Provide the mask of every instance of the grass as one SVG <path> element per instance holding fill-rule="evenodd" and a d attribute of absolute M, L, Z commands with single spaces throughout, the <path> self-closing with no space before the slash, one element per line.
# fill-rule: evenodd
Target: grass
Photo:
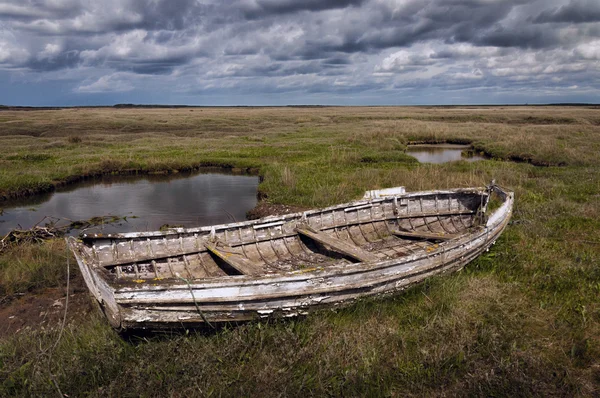
<path fill-rule="evenodd" d="M 263 178 L 259 187 L 262 200 L 306 207 L 322 206 L 357 198 L 364 190 L 405 184 L 408 190 L 484 185 L 493 178 L 516 191 L 516 204 L 513 222 L 490 252 L 484 254 L 458 273 L 436 277 L 391 298 L 362 301 L 342 310 L 319 312 L 301 320 L 242 325 L 207 334 L 194 333 L 123 339 L 95 312 L 69 322 L 56 349 L 57 328 L 28 331 L 0 339 L 0 396 L 51 395 L 60 391 L 71 396 L 189 396 L 273 396 L 338 395 L 363 396 L 593 396 L 600 392 L 600 265 L 600 114 L 597 109 L 578 107 L 377 108 L 95 109 L 20 112 L 2 111 L 0 142 L 6 150 L 0 154 L 0 196 L 11 197 L 45 190 L 83 176 L 114 172 L 157 172 L 215 165 L 256 170 Z M 0 293 L 7 296 L 65 284 L 65 248 L 61 240 L 12 248 L 0 256 Z M 421 166 L 403 152 L 408 142 L 441 142 L 470 143 L 493 160 Z"/>
<path fill-rule="evenodd" d="M 65 268 L 67 252 L 65 242 L 61 239 L 56 239 L 43 242 L 39 244 L 26 244 L 15 246 L 6 252 L 0 255 L 0 287 L 0 297 L 6 297 L 40 288 L 62 286 L 66 283 L 65 274 Z M 77 272 L 75 262 L 72 271 Z"/>

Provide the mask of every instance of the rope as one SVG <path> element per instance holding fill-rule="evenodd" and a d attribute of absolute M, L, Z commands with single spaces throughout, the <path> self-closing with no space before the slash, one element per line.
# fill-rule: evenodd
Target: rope
<path fill-rule="evenodd" d="M 54 344 L 48 352 L 48 363 L 49 365 L 48 372 L 50 379 L 57 390 L 60 397 L 64 397 L 65 396 L 62 392 L 54 376 L 50 370 L 50 367 L 54 351 L 57 347 L 62 337 L 66 323 L 67 316 L 68 310 L 69 299 L 70 283 L 70 257 L 68 247 L 68 243 L 66 247 L 67 255 L 66 253 L 67 263 L 67 273 L 66 292 L 65 309 L 61 326 L 58 337 Z"/>
<path fill-rule="evenodd" d="M 204 322 L 210 326 L 213 330 L 215 329 L 214 325 L 211 324 L 205 316 L 201 310 L 195 298 L 190 282 L 186 279 L 180 276 L 177 277 L 182 280 L 186 283 L 188 287 L 195 305 L 197 311 Z"/>
<path fill-rule="evenodd" d="M 67 248 L 67 273 L 66 292 L 65 309 L 62 323 L 58 338 L 53 347 L 51 352 L 54 351 L 54 350 L 60 341 L 65 327 L 67 316 L 68 307 L 69 301 L 70 277 L 70 256 L 68 250 L 68 245 Z"/>

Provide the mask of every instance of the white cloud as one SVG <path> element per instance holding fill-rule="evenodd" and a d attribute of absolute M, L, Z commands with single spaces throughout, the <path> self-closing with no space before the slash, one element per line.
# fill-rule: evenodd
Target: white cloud
<path fill-rule="evenodd" d="M 38 58 L 49 58 L 53 57 L 57 55 L 61 52 L 61 47 L 59 44 L 47 43 L 42 52 L 38 54 Z"/>
<path fill-rule="evenodd" d="M 132 83 L 133 78 L 130 74 L 118 73 L 115 73 L 103 76 L 91 83 L 87 84 L 83 84 L 77 87 L 76 91 L 82 93 L 106 93 L 125 92 L 133 90 L 135 87 Z"/>
<path fill-rule="evenodd" d="M 464 80 L 478 80 L 483 78 L 484 76 L 483 72 L 479 69 L 475 69 L 468 72 L 449 73 L 449 77 L 453 79 Z"/>
<path fill-rule="evenodd" d="M 473 58 L 486 58 L 500 55 L 502 53 L 503 49 L 497 47 L 487 46 L 477 46 L 467 43 L 462 43 L 445 45 L 441 43 L 439 43 L 440 48 L 431 56 L 435 58 L 466 58 L 464 59 Z"/>
<path fill-rule="evenodd" d="M 576 47 L 575 52 L 580 56 L 585 59 L 592 60 L 600 60 L 600 40 L 596 40 L 587 43 L 581 44 Z"/>
<path fill-rule="evenodd" d="M 417 67 L 422 68 L 436 63 L 437 62 L 430 57 L 435 53 L 431 48 L 424 48 L 420 46 L 412 49 L 398 51 L 386 57 L 375 69 L 376 72 L 401 72 L 409 70 L 413 70 Z"/>
<path fill-rule="evenodd" d="M 9 66 L 17 65 L 21 63 L 26 61 L 30 55 L 28 51 L 25 49 L 17 47 L 12 40 L 8 37 L 3 37 L 0 31 L 0 65 L 5 64 Z"/>

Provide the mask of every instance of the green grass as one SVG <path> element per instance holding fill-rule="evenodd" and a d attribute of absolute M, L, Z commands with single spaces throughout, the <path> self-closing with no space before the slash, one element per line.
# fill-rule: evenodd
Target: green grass
<path fill-rule="evenodd" d="M 113 172 L 178 170 L 208 165 L 253 169 L 264 178 L 259 187 L 263 200 L 306 207 L 323 206 L 360 197 L 364 190 L 405 184 L 408 190 L 486 185 L 492 178 L 516 192 L 514 220 L 493 248 L 458 273 L 436 277 L 393 297 L 361 301 L 337 312 L 325 310 L 298 320 L 243 325 L 205 334 L 194 333 L 124 339 L 113 331 L 99 313 L 78 317 L 67 326 L 55 350 L 59 329 L 35 329 L 0 339 L 0 396 L 55 395 L 60 391 L 71 396 L 294 396 L 321 395 L 340 396 L 594 396 L 600 391 L 600 182 L 600 114 L 590 108 L 497 107 L 477 109 L 439 108 L 332 108 L 136 110 L 87 109 L 44 112 L 2 112 L 0 139 L 6 151 L 0 154 L 0 193 L 5 196 L 46 189 L 79 176 Z M 0 255 L 0 291 L 4 296 L 65 284 L 65 247 L 61 240 L 12 248 Z M 468 142 L 496 159 L 470 163 L 465 161 L 440 165 L 420 165 L 403 152 L 407 142 Z"/>
<path fill-rule="evenodd" d="M 48 287 L 62 286 L 66 283 L 65 268 L 67 253 L 65 242 L 61 239 L 47 241 L 37 244 L 30 244 L 16 245 L 0 255 L 0 297 L 12 296 L 18 293 L 22 293 L 41 288 Z M 73 272 L 79 272 L 73 259 L 71 263 Z"/>

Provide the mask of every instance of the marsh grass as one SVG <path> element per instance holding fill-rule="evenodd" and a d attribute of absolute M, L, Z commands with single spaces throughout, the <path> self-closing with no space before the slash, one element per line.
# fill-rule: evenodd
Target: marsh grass
<path fill-rule="evenodd" d="M 0 297 L 9 297 L 19 293 L 24 293 L 38 288 L 63 286 L 66 281 L 66 270 L 67 254 L 66 245 L 62 239 L 56 239 L 42 242 L 38 244 L 32 244 L 14 245 L 0 255 Z M 78 273 L 75 260 L 71 259 L 71 271 Z"/>
<path fill-rule="evenodd" d="M 393 297 L 363 300 L 339 311 L 324 310 L 303 319 L 237 326 L 206 334 L 192 332 L 125 339 L 112 331 L 98 312 L 68 324 L 52 357 L 44 353 L 58 338 L 58 329 L 33 330 L 0 340 L 0 395 L 37 396 L 57 394 L 56 384 L 68 396 L 221 396 L 593 396 L 600 391 L 600 264 L 600 113 L 584 107 L 492 107 L 486 108 L 298 108 L 129 110 L 89 109 L 18 113 L 3 111 L 0 117 L 12 122 L 2 125 L 0 141 L 7 150 L 0 154 L 0 190 L 4 196 L 51 188 L 54 184 L 83 175 L 114 172 L 161 172 L 211 165 L 256 169 L 263 179 L 259 187 L 262 200 L 307 207 L 324 206 L 361 197 L 363 190 L 403 185 L 412 190 L 486 185 L 492 178 L 515 191 L 516 201 L 512 223 L 493 248 L 457 273 L 436 277 Z M 39 245 L 24 245 L 0 256 L 0 288 L 5 295 L 65 283 L 65 257 L 63 241 L 52 241 Z M 471 163 L 463 161 L 440 165 L 421 165 L 403 152 L 408 142 L 439 142 L 470 143 L 493 159 Z M 81 137 L 81 142 L 70 142 L 70 136 Z"/>

